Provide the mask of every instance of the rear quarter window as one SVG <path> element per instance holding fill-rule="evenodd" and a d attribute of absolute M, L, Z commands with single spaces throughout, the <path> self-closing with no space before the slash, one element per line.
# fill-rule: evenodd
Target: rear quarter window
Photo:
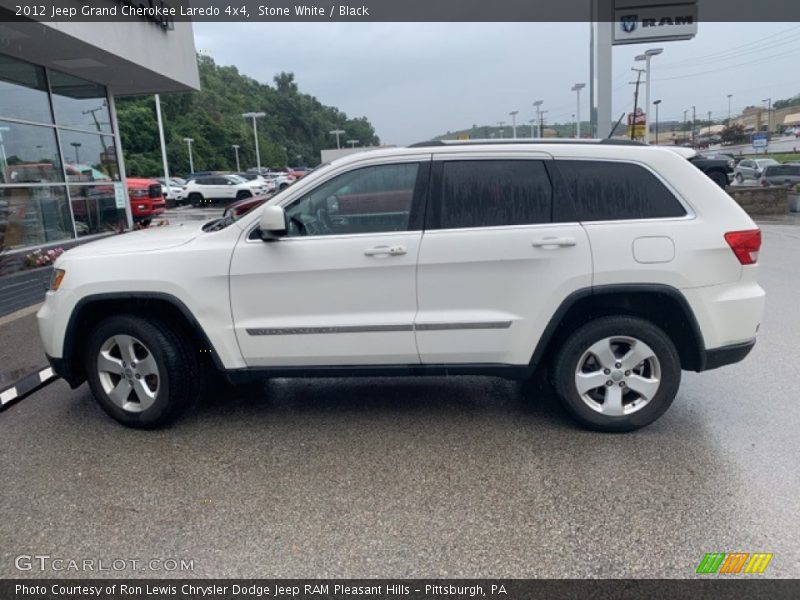
<path fill-rule="evenodd" d="M 603 161 L 558 160 L 558 168 L 566 188 L 574 203 L 577 221 L 600 221 L 683 217 L 688 213 L 669 189 L 650 171 L 639 165 L 631 163 Z"/>

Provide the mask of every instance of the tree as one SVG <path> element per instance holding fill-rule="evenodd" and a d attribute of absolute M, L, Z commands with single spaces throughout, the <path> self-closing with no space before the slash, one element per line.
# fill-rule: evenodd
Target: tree
<path fill-rule="evenodd" d="M 721 133 L 721 140 L 723 144 L 734 144 L 746 141 L 746 136 L 744 126 L 740 124 L 733 124 L 725 127 Z"/>
<path fill-rule="evenodd" d="M 232 144 L 239 145 L 241 168 L 255 167 L 256 161 L 252 123 L 240 116 L 247 111 L 264 111 L 267 117 L 258 120 L 259 149 L 262 166 L 318 165 L 321 149 L 333 147 L 334 140 L 328 132 L 334 129 L 345 129 L 349 138 L 358 139 L 363 146 L 380 144 L 374 128 L 366 117 L 350 118 L 337 108 L 323 105 L 316 97 L 300 92 L 293 73 L 281 72 L 274 77 L 274 88 L 241 74 L 234 66 L 219 66 L 206 54 L 197 57 L 201 88 L 198 92 L 165 95 L 161 97 L 167 152 L 171 174 L 187 174 L 189 170 L 188 149 L 184 138 L 193 138 L 192 155 L 195 170 L 232 170 L 236 167 Z M 161 158 L 153 96 L 119 99 L 117 103 L 120 134 L 128 174 L 132 176 L 157 176 L 161 169 Z"/>

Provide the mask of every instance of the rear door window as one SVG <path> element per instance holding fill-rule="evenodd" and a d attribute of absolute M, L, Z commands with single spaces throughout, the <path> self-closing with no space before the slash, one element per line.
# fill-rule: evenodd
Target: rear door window
<path fill-rule="evenodd" d="M 685 209 L 670 190 L 652 173 L 640 165 L 630 163 L 603 161 L 561 160 L 557 161 L 559 171 L 568 192 L 572 197 L 578 221 L 602 221 L 665 218 L 678 218 L 687 214 Z"/>
<path fill-rule="evenodd" d="M 524 225 L 550 222 L 553 202 L 553 189 L 546 169 L 542 160 L 468 160 L 445 162 L 442 167 L 441 184 L 435 217 L 440 228 L 449 229 Z"/>

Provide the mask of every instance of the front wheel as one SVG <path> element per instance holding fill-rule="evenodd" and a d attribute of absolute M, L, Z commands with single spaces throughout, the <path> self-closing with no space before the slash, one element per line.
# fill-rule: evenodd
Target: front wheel
<path fill-rule="evenodd" d="M 92 330 L 86 345 L 84 364 L 89 384 L 93 394 L 104 411 L 120 423 L 133 428 L 155 428 L 169 423 L 196 400 L 200 389 L 197 359 L 186 340 L 162 321 L 131 315 L 118 315 L 103 320 Z"/>
<path fill-rule="evenodd" d="M 577 421 L 586 428 L 598 431 L 611 432 L 631 431 L 646 426 L 658 419 L 669 407 L 677 394 L 681 377 L 680 359 L 672 341 L 662 330 L 646 320 L 625 316 L 597 318 L 574 332 L 563 345 L 556 359 L 554 384 L 562 403 Z"/>
<path fill-rule="evenodd" d="M 740 172 L 735 175 L 735 179 L 737 183 L 742 184 L 744 180 L 743 176 Z"/>

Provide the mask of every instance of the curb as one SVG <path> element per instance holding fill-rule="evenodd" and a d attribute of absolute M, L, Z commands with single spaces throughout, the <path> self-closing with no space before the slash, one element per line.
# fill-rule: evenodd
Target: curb
<path fill-rule="evenodd" d="M 4 410 L 12 403 L 51 383 L 59 378 L 50 367 L 46 367 L 21 378 L 12 385 L 0 391 L 0 411 Z"/>

